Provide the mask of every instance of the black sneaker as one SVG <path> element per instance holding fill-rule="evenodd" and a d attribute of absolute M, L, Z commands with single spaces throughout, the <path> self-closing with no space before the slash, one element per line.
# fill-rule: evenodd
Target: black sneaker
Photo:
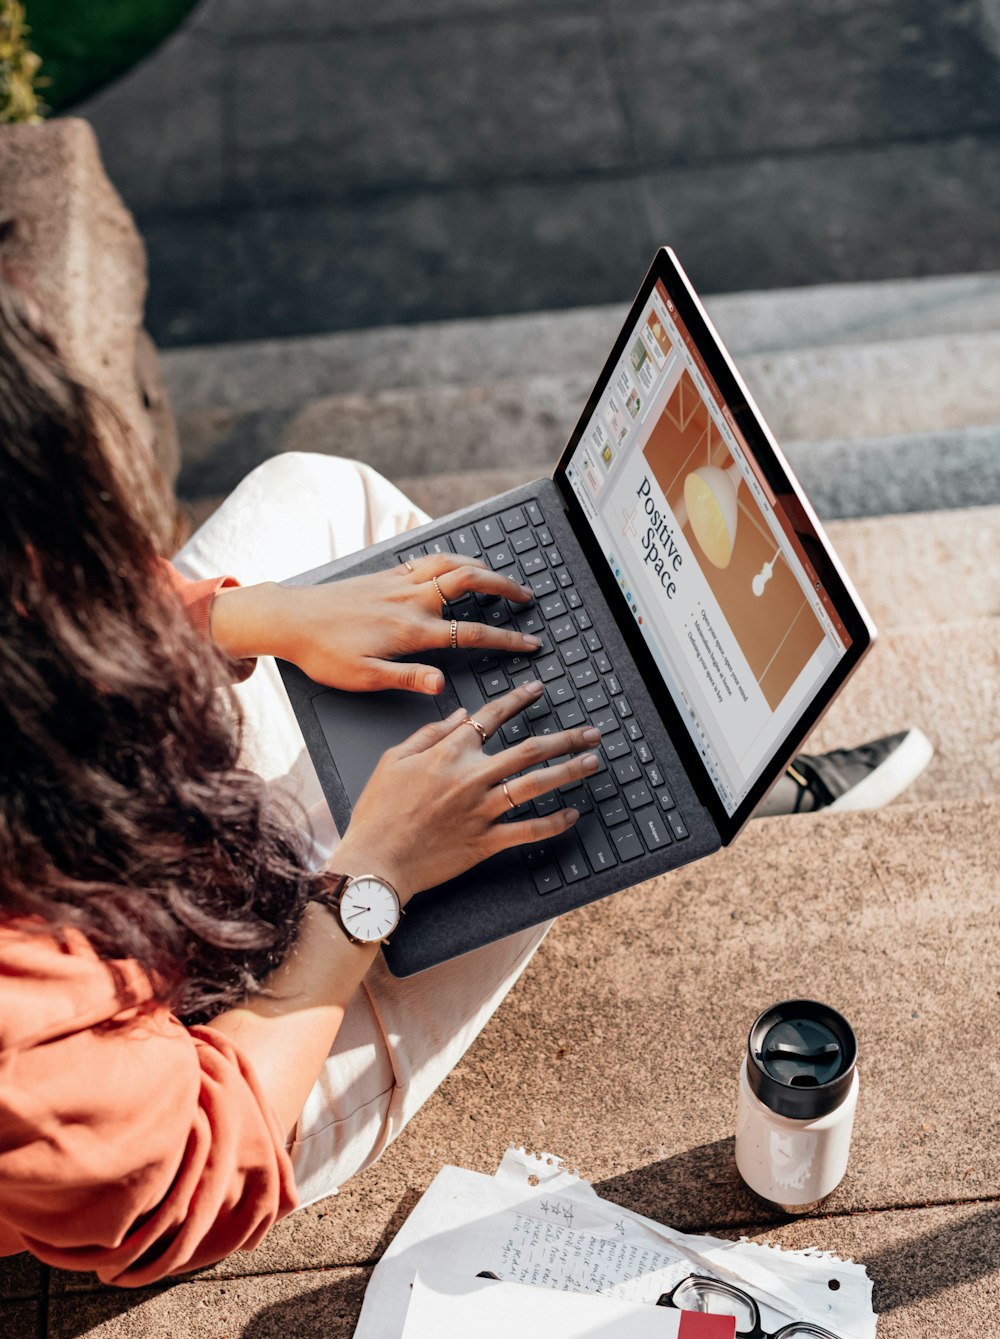
<path fill-rule="evenodd" d="M 839 749 L 823 755 L 798 755 L 755 813 L 756 818 L 826 810 L 854 811 L 880 808 L 891 802 L 919 776 L 933 756 L 933 747 L 921 730 L 914 728 L 850 749 Z"/>

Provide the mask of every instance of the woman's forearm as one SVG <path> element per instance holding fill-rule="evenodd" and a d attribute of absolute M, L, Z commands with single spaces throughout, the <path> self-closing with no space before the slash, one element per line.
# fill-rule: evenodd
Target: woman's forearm
<path fill-rule="evenodd" d="M 350 941 L 331 910 L 312 902 L 307 906 L 298 940 L 283 964 L 266 979 L 268 994 L 250 997 L 246 1002 L 217 1016 L 210 1025 L 232 1038 L 249 1059 L 286 1134 L 291 1131 L 333 1045 L 350 1002 L 373 961 L 379 945 L 359 945 Z M 357 848 L 346 837 L 332 859 L 338 873 L 357 874 L 373 871 L 390 880 L 404 902 L 412 890 L 406 887 L 401 873 L 387 868 L 383 857 Z"/>

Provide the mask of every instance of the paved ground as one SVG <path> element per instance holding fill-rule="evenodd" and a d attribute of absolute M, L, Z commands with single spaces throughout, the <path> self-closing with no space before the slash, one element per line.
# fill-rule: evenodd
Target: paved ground
<path fill-rule="evenodd" d="M 99 130 L 109 171 L 138 217 L 151 258 L 150 325 L 160 343 L 198 343 L 624 300 L 658 242 L 674 242 L 704 292 L 1000 267 L 1000 2 L 871 0 L 684 0 L 637 8 L 620 0 L 343 0 L 334 7 L 323 0 L 203 0 L 186 27 L 117 85 L 83 108 Z"/>

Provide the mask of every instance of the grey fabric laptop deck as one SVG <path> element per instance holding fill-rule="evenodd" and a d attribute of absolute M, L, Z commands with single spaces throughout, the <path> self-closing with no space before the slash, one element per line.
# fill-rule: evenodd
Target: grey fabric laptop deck
<path fill-rule="evenodd" d="M 872 643 L 876 631 L 671 249 L 659 250 L 554 473 L 301 576 L 287 584 L 314 584 L 375 571 L 427 553 L 450 552 L 478 557 L 532 588 L 535 598 L 527 608 L 496 598 L 466 596 L 443 615 L 523 628 L 542 637 L 542 649 L 529 657 L 459 650 L 420 654 L 445 672 L 446 690 L 436 698 L 400 692 L 352 694 L 318 685 L 293 666 L 279 661 L 282 677 L 335 820 L 341 831 L 381 754 L 425 723 L 463 706 L 471 713 L 528 676 L 543 680 L 542 700 L 499 731 L 486 747 L 494 751 L 528 736 L 593 722 L 602 733 L 599 774 L 508 815 L 509 821 L 564 805 L 580 810 L 578 824 L 554 841 L 503 852 L 453 881 L 414 896 L 384 955 L 395 975 L 411 974 L 707 855 L 733 840 Z"/>

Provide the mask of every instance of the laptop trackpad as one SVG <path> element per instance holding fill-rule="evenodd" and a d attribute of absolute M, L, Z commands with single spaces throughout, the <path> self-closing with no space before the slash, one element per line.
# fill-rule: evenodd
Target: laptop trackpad
<path fill-rule="evenodd" d="M 389 690 L 373 693 L 352 693 L 331 689 L 312 698 L 316 714 L 343 785 L 353 807 L 385 750 L 396 745 L 427 723 L 442 719 L 436 697 L 399 690 Z"/>

